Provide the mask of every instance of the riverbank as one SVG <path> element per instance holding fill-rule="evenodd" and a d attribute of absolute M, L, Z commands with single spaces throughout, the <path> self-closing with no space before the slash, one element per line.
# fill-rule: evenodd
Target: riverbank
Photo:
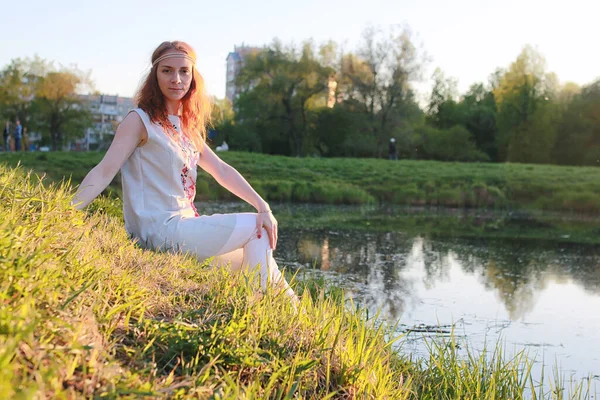
<path fill-rule="evenodd" d="M 295 158 L 252 153 L 227 152 L 218 154 L 239 171 L 270 202 L 282 202 L 332 204 L 379 204 L 515 211 L 558 211 L 567 213 L 597 215 L 600 211 L 600 168 L 523 164 L 457 163 L 405 160 L 395 162 L 381 159 L 321 158 Z M 74 153 L 50 152 L 41 153 L 0 154 L 0 162 L 12 166 L 20 164 L 55 181 L 70 177 L 74 184 L 80 183 L 89 170 L 101 160 L 103 153 Z M 235 197 L 220 186 L 203 171 L 199 171 L 196 200 L 231 200 Z M 110 186 L 110 191 L 120 194 L 120 182 L 118 176 Z"/>
<path fill-rule="evenodd" d="M 8 398 L 28 397 L 77 398 L 101 396 L 125 398 L 153 397 L 202 398 L 345 398 L 433 399 L 444 398 L 522 398 L 533 392 L 542 399 L 547 388 L 528 372 L 530 361 L 523 355 L 504 361 L 500 352 L 490 351 L 491 357 L 470 352 L 468 363 L 459 358 L 453 343 L 431 346 L 431 359 L 417 362 L 402 357 L 393 350 L 392 331 L 375 318 L 368 319 L 365 313 L 344 302 L 343 294 L 334 288 L 326 289 L 322 282 L 293 283 L 303 302 L 296 315 L 285 299 L 270 292 L 261 297 L 257 280 L 231 276 L 225 269 L 212 269 L 185 255 L 158 253 L 141 249 L 128 239 L 121 220 L 104 213 L 75 211 L 68 205 L 73 191 L 65 185 L 43 186 L 36 177 L 26 176 L 22 171 L 0 167 L 0 212 L 4 218 L 0 227 L 0 324 L 2 331 L 0 338 L 0 391 Z M 588 398 L 594 391 L 592 380 L 569 384 L 558 378 L 550 387 L 573 398 Z M 94 207 L 102 209 L 102 198 Z"/>

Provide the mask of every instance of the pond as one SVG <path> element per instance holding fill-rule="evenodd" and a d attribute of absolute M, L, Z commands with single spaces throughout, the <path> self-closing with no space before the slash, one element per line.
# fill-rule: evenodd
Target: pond
<path fill-rule="evenodd" d="M 495 235 L 487 238 L 474 235 L 456 235 L 457 229 L 451 229 L 445 234 L 438 229 L 432 234 L 427 231 L 403 230 L 403 220 L 391 216 L 380 226 L 350 228 L 347 224 L 339 224 L 339 216 L 327 219 L 328 215 L 340 213 L 340 208 L 286 205 L 275 211 L 282 221 L 276 255 L 279 265 L 291 267 L 302 275 L 323 276 L 327 282 L 344 288 L 347 295 L 374 315 L 379 309 L 380 317 L 398 326 L 406 335 L 401 341 L 401 351 L 420 356 L 428 354 L 424 340 L 448 335 L 450 331 L 473 350 L 490 349 L 501 343 L 507 356 L 524 349 L 534 359 L 533 378 L 540 377 L 544 366 L 544 376 L 553 376 L 555 366 L 567 378 L 579 379 L 589 377 L 600 380 L 600 245 L 592 243 L 577 243 L 535 238 L 525 232 L 527 223 L 521 220 L 519 235 Z M 341 214 L 349 216 L 344 220 L 378 220 L 369 215 L 379 215 L 384 211 L 346 208 Z M 198 209 L 223 212 L 240 211 L 239 205 L 204 205 Z M 448 219 L 448 212 L 420 210 L 418 216 L 426 213 L 429 219 Z M 312 227 L 305 222 L 307 214 L 314 221 L 330 221 L 325 224 L 314 222 Z M 587 221 L 584 229 L 595 229 L 598 221 Z M 571 232 L 583 231 L 566 228 L 563 220 L 561 229 Z M 322 225 L 344 226 L 344 229 L 331 229 Z M 539 229 L 539 224 L 531 222 L 532 230 Z M 550 236 L 565 237 L 554 231 Z"/>

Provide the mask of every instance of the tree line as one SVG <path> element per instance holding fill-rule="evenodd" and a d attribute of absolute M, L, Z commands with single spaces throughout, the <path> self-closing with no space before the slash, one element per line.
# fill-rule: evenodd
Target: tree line
<path fill-rule="evenodd" d="M 508 68 L 493 70 L 488 81 L 473 84 L 466 93 L 458 95 L 455 81 L 438 69 L 433 73 L 433 87 L 426 105 L 419 104 L 414 86 L 422 80 L 427 59 L 412 39 L 410 29 L 381 29 L 370 27 L 364 31 L 359 47 L 353 52 L 341 51 L 334 41 L 318 46 L 309 41 L 300 46 L 285 46 L 277 40 L 245 58 L 244 66 L 235 81 L 239 92 L 233 105 L 224 100 L 216 103 L 215 126 L 232 148 L 252 151 L 295 156 L 356 157 L 387 157 L 389 139 L 395 138 L 399 158 L 453 161 L 478 161 L 598 165 L 600 158 L 600 79 L 582 87 L 572 83 L 560 84 L 556 75 L 548 72 L 543 56 L 531 46 L 526 46 Z"/>
<path fill-rule="evenodd" d="M 0 116 L 2 120 L 11 122 L 18 120 L 31 132 L 41 133 L 41 144 L 50 145 L 54 150 L 61 149 L 67 139 L 83 137 L 86 128 L 92 126 L 92 117 L 89 110 L 77 94 L 92 88 L 89 72 L 84 72 L 73 66 L 69 67 L 64 66 L 56 67 L 53 63 L 36 56 L 32 59 L 14 59 L 4 68 L 0 72 Z"/>
<path fill-rule="evenodd" d="M 416 45 L 408 28 L 383 29 L 368 26 L 356 50 L 344 50 L 334 42 L 317 45 L 310 40 L 299 46 L 285 45 L 277 40 L 245 58 L 243 68 L 235 79 L 239 93 L 232 105 L 225 99 L 214 101 L 213 127 L 232 149 L 295 156 L 350 157 L 387 157 L 388 143 L 394 138 L 399 158 L 453 161 L 476 161 L 600 165 L 600 79 L 581 87 L 572 83 L 560 84 L 556 75 L 548 71 L 543 56 L 530 46 L 526 46 L 510 66 L 492 71 L 488 81 L 473 84 L 466 93 L 458 94 L 456 82 L 437 68 L 432 76 L 433 86 L 427 102 L 418 101 L 415 86 L 423 80 L 428 60 L 421 48 Z M 86 128 L 92 126 L 92 115 L 77 93 L 93 90 L 89 75 L 75 67 L 57 67 L 51 62 L 36 57 L 32 59 L 15 59 L 0 71 L 0 118 L 11 121 L 20 120 L 29 132 L 42 133 L 42 143 L 59 150 L 68 139 L 83 136 Z"/>

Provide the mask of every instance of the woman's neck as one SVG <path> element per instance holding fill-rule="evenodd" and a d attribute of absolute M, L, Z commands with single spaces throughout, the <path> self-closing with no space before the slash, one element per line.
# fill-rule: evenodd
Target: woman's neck
<path fill-rule="evenodd" d="M 166 100 L 166 105 L 167 113 L 171 115 L 179 115 L 181 107 L 181 102 L 179 101 L 172 101 Z"/>

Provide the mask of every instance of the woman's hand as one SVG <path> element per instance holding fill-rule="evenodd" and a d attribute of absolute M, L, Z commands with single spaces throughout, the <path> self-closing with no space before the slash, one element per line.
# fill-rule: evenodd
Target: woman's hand
<path fill-rule="evenodd" d="M 256 225 L 258 238 L 261 238 L 262 230 L 262 226 L 266 229 L 268 236 L 270 244 L 271 249 L 275 250 L 277 242 L 278 236 L 278 232 L 277 230 L 278 226 L 277 221 L 270 210 L 264 212 L 258 212 L 256 219 Z"/>

